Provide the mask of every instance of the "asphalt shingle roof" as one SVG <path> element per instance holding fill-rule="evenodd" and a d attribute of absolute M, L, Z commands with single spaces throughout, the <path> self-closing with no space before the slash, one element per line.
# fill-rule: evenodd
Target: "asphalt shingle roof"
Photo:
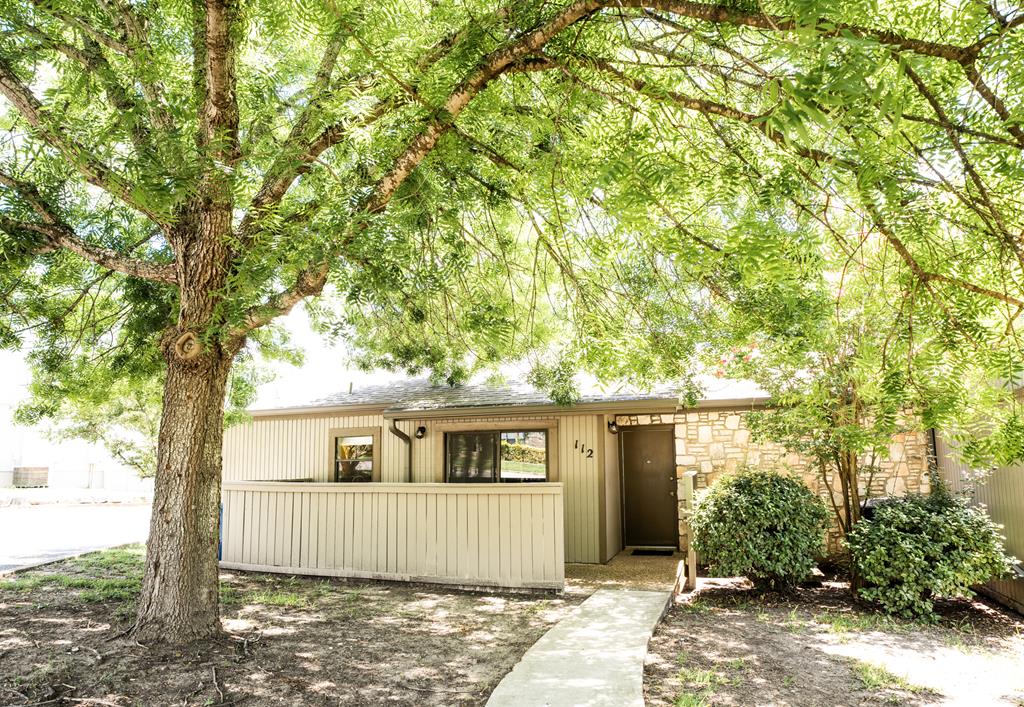
<path fill-rule="evenodd" d="M 380 405 L 390 412 L 422 411 L 484 407 L 509 407 L 554 405 L 553 401 L 544 393 L 521 381 L 507 382 L 503 384 L 473 383 L 456 386 L 436 385 L 427 379 L 419 378 L 366 386 L 347 392 L 335 393 L 311 402 L 309 407 L 330 407 L 364 405 Z M 602 392 L 598 390 L 586 391 L 581 395 L 580 403 L 593 403 L 627 401 L 669 401 L 678 399 L 678 390 L 668 384 L 651 391 Z M 763 391 L 744 381 L 729 381 L 704 397 L 709 400 L 720 400 L 765 398 Z"/>

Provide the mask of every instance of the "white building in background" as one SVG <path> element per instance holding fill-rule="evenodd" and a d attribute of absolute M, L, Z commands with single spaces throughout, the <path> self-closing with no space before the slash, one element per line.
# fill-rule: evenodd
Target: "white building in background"
<path fill-rule="evenodd" d="M 114 460 L 102 446 L 79 440 L 50 440 L 45 426 L 21 426 L 14 423 L 13 418 L 16 408 L 27 395 L 26 388 L 29 378 L 29 371 L 19 353 L 0 350 L 0 488 L 13 486 L 15 468 L 48 468 L 48 486 L 52 488 L 104 490 L 129 493 L 150 494 L 153 486 L 152 479 L 140 479 L 135 470 Z"/>

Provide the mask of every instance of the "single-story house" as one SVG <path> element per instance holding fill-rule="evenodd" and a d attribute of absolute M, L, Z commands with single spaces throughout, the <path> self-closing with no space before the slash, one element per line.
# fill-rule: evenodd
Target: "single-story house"
<path fill-rule="evenodd" d="M 467 585 L 562 588 L 565 563 L 604 563 L 627 547 L 689 549 L 687 514 L 692 493 L 742 465 L 787 465 L 804 472 L 805 461 L 775 445 L 753 443 L 744 421 L 746 413 L 765 404 L 766 395 L 750 383 L 712 381 L 711 393 L 693 407 L 682 407 L 675 392 L 586 394 L 572 407 L 561 407 L 527 385 L 434 386 L 424 379 L 366 387 L 295 407 L 252 411 L 251 420 L 225 431 L 223 462 L 222 566 L 303 574 L 431 581 Z M 929 436 L 923 432 L 897 435 L 873 487 L 875 495 L 924 490 L 928 482 Z M 824 483 L 809 471 L 805 480 L 820 493 Z"/>

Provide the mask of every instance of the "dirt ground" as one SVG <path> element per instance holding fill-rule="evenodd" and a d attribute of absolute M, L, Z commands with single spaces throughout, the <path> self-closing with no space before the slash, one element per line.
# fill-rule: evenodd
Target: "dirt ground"
<path fill-rule="evenodd" d="M 673 606 L 651 641 L 645 672 L 645 689 L 648 704 L 693 707 L 704 705 L 785 705 L 815 707 L 857 705 L 1024 705 L 1024 618 L 981 601 L 952 601 L 939 605 L 940 620 L 933 626 L 895 620 L 853 603 L 846 584 L 825 582 L 820 588 L 798 589 L 794 595 L 756 594 L 744 580 L 704 580 L 696 593 Z"/>
<path fill-rule="evenodd" d="M 0 705 L 160 705 L 481 704 L 530 645 L 582 600 L 582 596 L 480 594 L 413 585 L 301 578 L 265 574 L 223 573 L 221 590 L 225 637 L 178 653 L 156 645 L 145 647 L 117 634 L 129 625 L 139 584 L 144 549 L 138 546 L 83 556 L 0 582 Z"/>

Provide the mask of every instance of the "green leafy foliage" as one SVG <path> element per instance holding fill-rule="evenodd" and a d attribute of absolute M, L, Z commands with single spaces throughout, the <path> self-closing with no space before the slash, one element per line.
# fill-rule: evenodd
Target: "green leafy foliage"
<path fill-rule="evenodd" d="M 823 549 L 824 531 L 828 514 L 823 504 L 799 478 L 768 470 L 748 469 L 719 479 L 698 498 L 690 523 L 695 548 L 710 565 L 713 572 L 723 576 L 745 575 L 757 584 L 775 587 L 789 587 L 808 577 Z"/>
<path fill-rule="evenodd" d="M 876 507 L 873 518 L 862 519 L 846 537 L 859 576 L 866 585 L 858 590 L 863 598 L 876 602 L 888 612 L 909 618 L 929 620 L 934 618 L 934 599 L 973 596 L 972 587 L 1007 574 L 1014 561 L 1005 554 L 1000 526 L 996 525 L 982 508 L 970 506 L 940 490 L 930 495 L 919 495 L 887 500 Z"/>

